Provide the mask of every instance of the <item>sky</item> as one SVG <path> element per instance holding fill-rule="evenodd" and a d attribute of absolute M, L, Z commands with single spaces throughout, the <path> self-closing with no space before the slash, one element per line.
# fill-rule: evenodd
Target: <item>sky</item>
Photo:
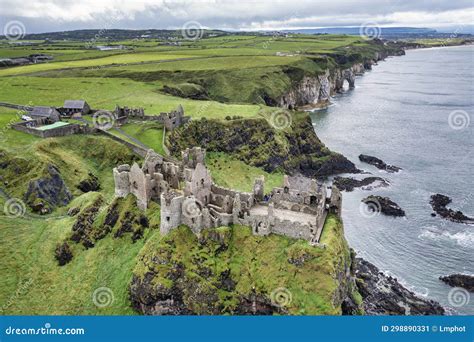
<path fill-rule="evenodd" d="M 199 1 L 183 0 L 0 0 L 0 30 L 4 30 L 14 24 L 24 27 L 26 33 L 35 33 L 83 29 L 110 29 L 114 28 L 129 29 L 179 29 L 191 22 L 205 28 L 232 30 L 263 30 L 296 29 L 343 26 L 357 27 L 368 23 L 381 27 L 392 26 L 426 27 L 450 31 L 462 32 L 474 23 L 474 0 L 400 0 L 396 1 L 378 0 L 333 0 L 327 1 L 311 0 L 203 0 Z"/>

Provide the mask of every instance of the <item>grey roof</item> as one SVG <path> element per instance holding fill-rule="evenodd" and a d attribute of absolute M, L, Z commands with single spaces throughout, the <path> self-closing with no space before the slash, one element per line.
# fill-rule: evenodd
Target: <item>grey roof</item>
<path fill-rule="evenodd" d="M 33 108 L 29 113 L 30 117 L 31 116 L 52 117 L 53 116 L 59 115 L 59 113 L 55 108 L 42 106 L 35 106 L 37 107 L 33 107 Z"/>
<path fill-rule="evenodd" d="M 65 100 L 63 107 L 66 108 L 79 109 L 83 109 L 85 106 L 86 105 L 86 101 L 84 100 Z"/>

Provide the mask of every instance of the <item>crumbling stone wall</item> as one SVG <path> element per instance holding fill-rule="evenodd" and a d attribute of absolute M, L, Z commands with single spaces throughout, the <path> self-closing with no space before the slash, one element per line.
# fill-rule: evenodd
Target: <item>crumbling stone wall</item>
<path fill-rule="evenodd" d="M 50 124 L 47 118 L 42 118 L 33 120 L 16 123 L 12 124 L 10 128 L 29 134 L 41 137 L 41 138 L 56 137 L 66 136 L 74 134 L 81 134 L 92 133 L 93 129 L 89 128 L 87 125 L 73 124 L 68 124 L 68 125 L 50 129 L 46 130 L 39 130 L 35 128 L 45 125 Z"/>
<path fill-rule="evenodd" d="M 194 147 L 191 149 L 187 148 L 186 150 L 182 151 L 182 165 L 186 168 L 194 169 L 197 165 L 198 164 L 205 164 L 205 160 L 206 150 L 201 148 L 202 147 Z"/>
<path fill-rule="evenodd" d="M 183 107 L 179 105 L 176 110 L 173 110 L 169 112 L 162 112 L 158 115 L 145 115 L 144 108 L 137 108 L 121 107 L 117 105 L 114 111 L 114 113 L 117 118 L 116 124 L 117 122 L 124 123 L 129 119 L 133 119 L 143 121 L 155 121 L 164 125 L 165 129 L 171 131 L 180 126 L 190 121 L 190 116 L 185 116 Z"/>
<path fill-rule="evenodd" d="M 265 235 L 273 233 L 299 239 L 304 239 L 314 243 L 318 242 L 328 209 L 332 212 L 339 214 L 342 200 L 340 192 L 334 187 L 328 200 L 325 186 L 313 180 L 302 188 L 294 188 L 286 175 L 282 188 L 274 188 L 268 196 L 264 191 L 264 178 L 260 177 L 255 180 L 252 193 L 241 192 L 219 186 L 213 183 L 209 170 L 204 166 L 205 150 L 195 149 L 183 151 L 183 161 L 178 164 L 164 160 L 162 157 L 150 149 L 141 168 L 136 163 L 132 166 L 122 165 L 114 169 L 115 190 L 116 196 L 124 197 L 130 193 L 134 194 L 140 209 L 146 209 L 150 200 L 160 201 L 161 207 L 161 233 L 165 234 L 182 224 L 189 226 L 195 234 L 200 234 L 201 229 L 238 224 L 251 226 L 254 234 Z"/>

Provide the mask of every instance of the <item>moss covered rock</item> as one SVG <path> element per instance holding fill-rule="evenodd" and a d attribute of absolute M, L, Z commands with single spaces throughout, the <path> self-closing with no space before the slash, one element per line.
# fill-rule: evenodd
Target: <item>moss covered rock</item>
<path fill-rule="evenodd" d="M 276 129 L 271 123 L 274 118 L 268 120 L 264 118 L 220 121 L 221 120 L 206 120 L 194 121 L 173 131 L 169 137 L 169 144 L 171 153 L 179 157 L 182 150 L 196 146 L 201 146 L 212 152 L 222 152 L 227 153 L 249 165 L 259 167 L 268 172 L 281 171 L 292 174 L 299 173 L 312 177 L 323 177 L 337 173 L 358 172 L 354 164 L 341 155 L 330 151 L 319 139 L 315 133 L 308 115 L 303 113 L 293 113 L 287 118 L 288 126 L 284 129 Z"/>
<path fill-rule="evenodd" d="M 66 205 L 72 200 L 72 195 L 61 176 L 57 168 L 53 164 L 48 164 L 46 167 L 42 176 L 29 182 L 28 189 L 25 195 L 25 202 L 36 212 L 43 214 L 50 213 L 53 207 Z"/>
<path fill-rule="evenodd" d="M 282 236 L 274 235 L 263 237 L 253 235 L 249 227 L 237 226 L 205 229 L 199 237 L 195 236 L 188 227 L 182 226 L 174 230 L 164 237 L 156 237 L 148 241 L 141 252 L 130 287 L 130 297 L 133 306 L 139 313 L 157 315 L 208 314 L 212 315 L 221 314 L 268 315 L 279 314 L 341 314 L 341 303 L 352 289 L 349 278 L 350 254 L 342 232 L 342 226 L 336 217 L 330 216 L 323 231 L 322 242 L 328 244 L 326 248 L 310 246 L 307 241 L 290 239 Z"/>

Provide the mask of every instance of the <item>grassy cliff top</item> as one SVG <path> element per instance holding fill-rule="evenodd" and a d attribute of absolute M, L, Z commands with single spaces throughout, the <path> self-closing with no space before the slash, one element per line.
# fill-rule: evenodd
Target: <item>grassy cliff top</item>
<path fill-rule="evenodd" d="M 275 137 L 280 153 L 269 161 L 281 164 L 289 153 L 297 155 L 290 167 L 306 164 L 308 152 L 314 167 L 320 167 L 330 153 L 317 138 L 306 134 L 311 125 L 301 113 L 296 113 L 297 130 L 290 129 L 275 133 L 268 123 L 271 109 L 260 101 L 261 89 L 266 88 L 275 96 L 292 85 L 293 76 L 314 75 L 335 64 L 332 54 L 346 54 L 346 49 L 377 48 L 359 37 L 337 36 L 312 37 L 296 35 L 291 37 L 233 36 L 211 38 L 176 46 L 159 45 L 159 41 L 122 41 L 130 49 L 105 52 L 85 49 L 83 42 L 55 42 L 23 47 L 0 46 L 0 57 L 12 57 L 44 52 L 54 55 L 55 60 L 48 63 L 0 69 L 1 101 L 20 104 L 61 106 L 66 99 L 85 99 L 93 108 L 114 109 L 115 105 L 144 108 L 149 115 L 172 110 L 180 104 L 194 120 L 205 118 L 238 130 L 238 122 L 259 125 L 265 130 L 255 130 L 255 139 L 265 138 L 262 133 Z M 10 129 L 9 125 L 19 120 L 22 112 L 0 107 L 0 188 L 11 196 L 24 201 L 31 180 L 45 180 L 52 164 L 73 197 L 71 203 L 44 216 L 32 215 L 28 208 L 26 217 L 13 218 L 0 211 L 0 224 L 3 244 L 0 250 L 0 263 L 3 275 L 0 285 L 0 302 L 2 312 L 12 314 L 131 314 L 128 288 L 135 269 L 140 274 L 139 258 L 151 257 L 154 248 L 171 248 L 173 236 L 163 239 L 159 233 L 159 206 L 154 204 L 142 218 L 132 197 L 115 202 L 112 167 L 137 160 L 125 147 L 102 135 L 84 135 L 43 139 Z M 210 265 L 229 267 L 238 285 L 234 293 L 222 293 L 226 307 L 232 308 L 236 298 L 255 286 L 265 297 L 278 285 L 292 292 L 293 304 L 287 309 L 292 313 L 340 313 L 334 297 L 338 287 L 338 274 L 346 265 L 348 253 L 340 222 L 330 217 L 322 239 L 328 249 L 310 248 L 307 243 L 276 236 L 266 238 L 254 237 L 246 227 L 222 228 L 232 248 L 221 256 L 206 253 L 206 247 L 196 245 L 188 252 L 183 249 L 196 241 L 184 227 L 176 231 L 176 237 L 180 237 L 176 250 L 183 255 L 183 262 L 191 263 L 189 252 L 201 253 Z M 224 186 L 248 190 L 255 176 L 265 174 L 269 188 L 281 184 L 282 174 L 264 166 L 251 148 L 259 142 L 255 140 L 245 150 L 249 163 L 237 155 L 217 151 L 208 155 L 209 166 L 216 182 Z M 163 135 L 161 128 L 151 123 L 130 123 L 121 127 L 125 133 L 160 151 Z M 94 290 L 100 287 L 109 287 L 116 298 L 111 306 L 99 308 L 90 300 Z M 70 244 L 73 260 L 61 268 L 54 257 L 57 246 L 65 241 Z M 91 175 L 97 178 L 101 189 L 85 193 L 77 186 Z M 208 98 L 203 100 L 179 97 L 163 90 L 165 85 L 171 90 L 188 91 L 201 96 L 204 90 Z M 93 248 L 72 240 L 72 236 L 83 228 L 86 235 L 90 234 L 94 244 Z M 114 204 L 118 209 L 118 220 L 105 231 L 108 212 L 114 213 Z M 288 258 L 300 258 L 302 253 L 311 259 L 301 267 L 288 263 Z M 276 154 L 270 148 L 260 151 L 263 157 L 271 157 Z M 80 210 L 75 216 L 67 216 L 68 209 Z M 0 208 L 7 202 L 5 196 L 0 196 Z M 80 220 L 89 211 L 91 216 Z"/>
<path fill-rule="evenodd" d="M 276 291 L 285 292 L 285 302 L 281 309 L 291 314 L 340 314 L 340 306 L 334 302 L 340 285 L 336 279 L 338 275 L 350 261 L 349 251 L 343 235 L 342 224 L 335 216 L 329 216 L 324 228 L 321 242 L 328 247 L 324 248 L 309 246 L 307 242 L 274 235 L 263 237 L 253 235 L 248 227 L 236 226 L 205 230 L 199 239 L 186 227 L 182 226 L 163 238 L 153 237 L 144 246 L 134 273 L 141 287 L 176 289 L 173 293 L 182 292 L 182 300 L 189 310 L 198 314 L 235 313 L 242 298 L 247 298 L 255 294 L 271 301 Z M 137 301 L 142 301 L 145 294 L 132 287 L 132 297 Z M 175 269 L 180 269 L 180 276 L 177 280 L 173 276 Z M 192 301 L 197 295 L 204 299 L 200 301 Z M 224 273 L 227 285 L 221 285 Z M 152 297 L 157 294 L 147 293 Z M 234 285 L 228 287 L 229 282 Z"/>

